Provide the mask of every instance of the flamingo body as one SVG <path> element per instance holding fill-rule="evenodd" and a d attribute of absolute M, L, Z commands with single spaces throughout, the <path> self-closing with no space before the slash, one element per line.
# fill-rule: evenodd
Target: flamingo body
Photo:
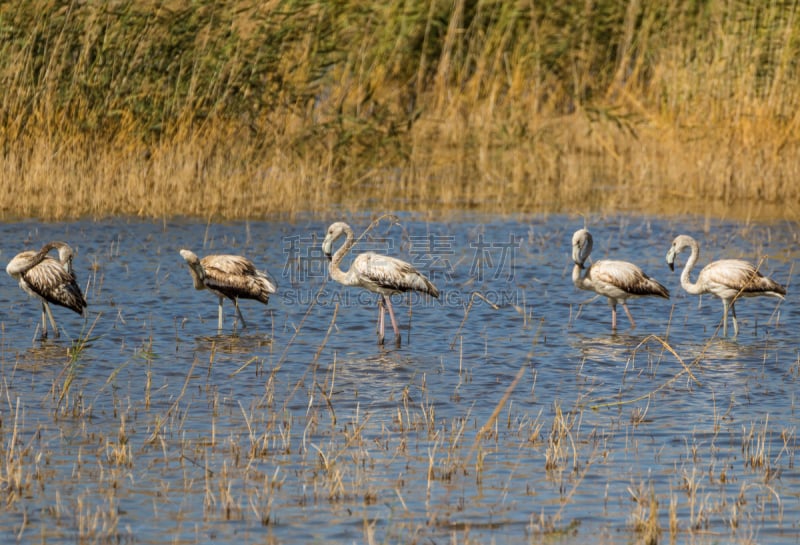
<path fill-rule="evenodd" d="M 250 259 L 242 256 L 232 255 L 209 255 L 199 259 L 197 255 L 186 249 L 181 249 L 180 254 L 189 266 L 189 271 L 192 276 L 195 289 L 200 290 L 207 289 L 218 297 L 219 301 L 218 310 L 218 330 L 223 328 L 223 299 L 227 298 L 233 301 L 236 312 L 244 327 L 248 327 L 238 306 L 238 299 L 253 299 L 267 305 L 269 296 L 277 291 L 277 284 L 267 271 L 258 270 Z"/>
<path fill-rule="evenodd" d="M 691 248 L 691 254 L 680 276 L 681 285 L 687 293 L 695 295 L 709 293 L 721 298 L 723 305 L 723 335 L 727 337 L 727 318 L 729 311 L 732 315 L 735 336 L 739 335 L 734 304 L 739 297 L 772 296 L 783 299 L 786 294 L 786 288 L 769 278 L 764 276 L 749 262 L 737 259 L 725 259 L 712 262 L 705 266 L 700 272 L 695 283 L 691 282 L 690 275 L 699 258 L 700 251 L 699 244 L 695 239 L 687 235 L 679 235 L 674 239 L 665 259 L 673 271 L 676 257 L 686 248 Z"/>
<path fill-rule="evenodd" d="M 59 337 L 59 332 L 50 308 L 50 303 L 65 307 L 83 316 L 87 303 L 77 282 L 72 266 L 73 252 L 71 247 L 63 242 L 56 241 L 45 244 L 39 251 L 24 251 L 16 255 L 7 265 L 6 270 L 8 274 L 18 281 L 21 289 L 27 293 L 40 299 L 42 303 L 42 338 L 47 338 L 47 317 L 53 329 L 55 338 Z M 58 260 L 48 255 L 54 249 L 58 250 L 59 256 Z"/>
<path fill-rule="evenodd" d="M 625 261 L 611 260 L 599 260 L 585 268 L 585 262 L 590 255 L 594 240 L 588 230 L 582 229 L 575 232 L 572 239 L 572 256 L 574 264 L 572 275 L 573 284 L 580 289 L 592 291 L 607 298 L 612 310 L 612 330 L 616 330 L 617 325 L 616 314 L 616 305 L 621 304 L 627 315 L 633 329 L 637 326 L 626 304 L 628 299 L 644 296 L 657 296 L 669 299 L 669 291 L 661 284 L 648 276 L 636 265 Z M 584 269 L 585 273 L 580 275 Z"/>
<path fill-rule="evenodd" d="M 346 272 L 340 269 L 340 263 L 356 242 L 352 229 L 345 222 L 336 222 L 329 227 L 322 245 L 323 252 L 330 260 L 330 276 L 342 285 L 360 287 L 381 295 L 379 299 L 379 315 L 378 328 L 379 344 L 384 342 L 384 306 L 388 309 L 397 343 L 400 343 L 400 335 L 390 299 L 393 294 L 411 291 L 417 291 L 438 298 L 440 292 L 429 279 L 417 271 L 411 264 L 396 258 L 371 252 L 359 254 Z M 342 235 L 346 235 L 346 241 L 333 255 L 332 251 L 333 243 Z"/>

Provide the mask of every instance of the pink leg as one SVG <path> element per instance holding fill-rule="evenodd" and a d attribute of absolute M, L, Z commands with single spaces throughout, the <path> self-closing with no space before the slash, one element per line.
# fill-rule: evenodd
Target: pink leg
<path fill-rule="evenodd" d="M 400 337 L 399 329 L 394 315 L 393 313 L 393 309 L 390 298 L 389 296 L 384 296 L 389 313 L 391 321 L 396 338 Z"/>
<path fill-rule="evenodd" d="M 625 301 L 622 301 L 622 306 L 626 313 L 631 325 L 631 328 L 634 329 L 636 328 L 636 325 L 631 313 L 630 312 L 627 306 Z"/>
<path fill-rule="evenodd" d="M 612 314 L 612 330 L 615 331 L 617 327 L 617 318 L 616 307 L 616 303 L 612 302 L 611 304 Z"/>
<path fill-rule="evenodd" d="M 378 343 L 383 345 L 384 337 L 384 329 L 385 315 L 385 311 L 383 303 L 383 298 L 381 297 L 378 302 L 379 310 L 379 318 L 378 323 L 379 321 L 378 334 Z"/>

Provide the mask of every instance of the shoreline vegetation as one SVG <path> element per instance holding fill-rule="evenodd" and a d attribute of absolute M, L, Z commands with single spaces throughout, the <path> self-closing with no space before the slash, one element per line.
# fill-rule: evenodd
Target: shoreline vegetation
<path fill-rule="evenodd" d="M 33 217 L 54 220 L 115 215 L 239 219 L 330 210 L 375 210 L 587 213 L 591 211 L 705 215 L 746 219 L 797 219 L 800 214 L 800 11 L 795 1 L 565 1 L 524 2 L 445 0 L 386 2 L 291 0 L 62 2 L 33 0 L 0 4 L 0 74 L 3 86 L 0 131 L 0 212 L 4 221 Z"/>

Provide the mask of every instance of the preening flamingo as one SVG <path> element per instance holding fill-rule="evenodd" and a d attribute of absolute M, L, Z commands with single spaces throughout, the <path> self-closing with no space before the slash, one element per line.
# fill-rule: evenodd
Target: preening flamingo
<path fill-rule="evenodd" d="M 340 263 L 355 244 L 354 234 L 350 226 L 343 222 L 336 222 L 329 226 L 322 246 L 323 252 L 330 261 L 330 274 L 333 279 L 343 285 L 361 287 L 380 295 L 379 299 L 378 340 L 381 345 L 384 340 L 384 330 L 385 310 L 388 309 L 397 344 L 400 344 L 400 334 L 391 303 L 391 295 L 409 291 L 417 291 L 438 298 L 439 291 L 430 280 L 420 273 L 410 264 L 400 259 L 371 252 L 359 254 L 353 261 L 348 271 L 344 272 L 340 268 Z M 332 244 L 342 235 L 346 235 L 346 242 L 332 255 Z"/>
<path fill-rule="evenodd" d="M 39 251 L 24 251 L 16 255 L 8 264 L 6 268 L 7 273 L 19 282 L 20 289 L 40 299 L 42 304 L 42 338 L 47 338 L 47 318 L 52 326 L 55 338 L 59 338 L 59 332 L 49 305 L 51 303 L 66 307 L 83 316 L 87 303 L 78 284 L 72 267 L 73 251 L 69 245 L 60 241 L 46 243 Z M 54 249 L 58 249 L 59 259 L 57 260 L 47 255 Z"/>
<path fill-rule="evenodd" d="M 690 294 L 696 295 L 710 293 L 720 298 L 723 304 L 723 336 L 727 336 L 727 318 L 729 309 L 732 315 L 735 336 L 739 335 L 734 304 L 739 297 L 752 297 L 766 295 L 783 299 L 786 294 L 786 289 L 775 281 L 762 275 L 751 263 L 737 259 L 725 259 L 711 262 L 700 271 L 696 284 L 690 281 L 689 276 L 699 257 L 699 243 L 693 238 L 687 235 L 679 235 L 674 240 L 665 258 L 671 270 L 674 270 L 674 263 L 678 254 L 687 247 L 691 249 L 691 254 L 680 276 L 681 287 Z"/>
<path fill-rule="evenodd" d="M 616 307 L 617 303 L 621 304 L 627 315 L 633 329 L 637 326 L 626 304 L 627 299 L 642 296 L 657 296 L 669 299 L 669 291 L 663 285 L 649 277 L 637 266 L 629 262 L 612 260 L 599 260 L 585 268 L 585 263 L 591 252 L 593 245 L 593 238 L 587 229 L 580 229 L 574 233 L 572 240 L 572 257 L 574 264 L 572 275 L 572 281 L 576 287 L 585 290 L 593 291 L 608 298 L 612 313 L 612 330 L 616 330 L 617 325 Z M 582 269 L 586 272 L 581 276 Z"/>
<path fill-rule="evenodd" d="M 225 297 L 233 301 L 237 315 L 246 329 L 247 325 L 243 317 L 238 304 L 238 299 L 255 299 L 267 305 L 270 295 L 275 293 L 277 289 L 277 284 L 267 271 L 258 270 L 250 260 L 243 256 L 229 255 L 209 255 L 199 259 L 197 255 L 186 249 L 181 249 L 180 254 L 187 263 L 193 279 L 195 289 L 200 290 L 207 289 L 219 298 L 218 313 L 218 330 L 223 328 L 223 301 Z"/>

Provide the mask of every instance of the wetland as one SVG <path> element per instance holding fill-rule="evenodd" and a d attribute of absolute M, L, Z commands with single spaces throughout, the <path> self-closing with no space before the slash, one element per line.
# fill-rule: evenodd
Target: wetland
<path fill-rule="evenodd" d="M 3 258 L 53 239 L 67 239 L 76 251 L 75 269 L 90 307 L 86 319 L 55 306 L 61 339 L 38 340 L 40 307 L 8 277 L 0 286 L 0 302 L 4 307 L 0 352 L 1 534 L 4 541 L 46 542 L 217 543 L 418 543 L 659 542 L 798 543 L 800 477 L 796 467 L 797 385 L 800 362 L 796 332 L 800 317 L 792 284 L 799 228 L 793 222 L 747 223 L 691 218 L 659 219 L 630 215 L 585 218 L 562 215 L 499 216 L 458 214 L 432 220 L 410 215 L 377 224 L 354 250 L 394 254 L 424 270 L 441 291 L 440 299 L 396 296 L 394 303 L 404 341 L 378 346 L 375 335 L 376 296 L 330 282 L 320 245 L 329 221 L 314 218 L 209 224 L 186 220 L 159 221 L 121 220 L 2 224 Z M 677 233 L 692 233 L 702 245 L 700 264 L 721 256 L 763 261 L 761 270 L 788 287 L 787 299 L 755 298 L 737 304 L 738 338 L 721 338 L 721 303 L 714 297 L 687 296 L 664 260 L 671 240 Z M 571 285 L 570 237 L 586 220 L 596 239 L 593 257 L 632 260 L 671 290 L 671 300 L 644 298 L 628 301 L 638 327 L 631 331 L 622 312 L 619 332 L 611 333 L 609 305 Z M 268 305 L 241 301 L 248 328 L 233 330 L 233 306 L 225 302 L 225 330 L 216 332 L 217 298 L 194 288 L 180 248 L 198 253 L 241 253 L 272 274 L 280 286 Z M 359 235 L 372 218 L 346 217 Z"/>

